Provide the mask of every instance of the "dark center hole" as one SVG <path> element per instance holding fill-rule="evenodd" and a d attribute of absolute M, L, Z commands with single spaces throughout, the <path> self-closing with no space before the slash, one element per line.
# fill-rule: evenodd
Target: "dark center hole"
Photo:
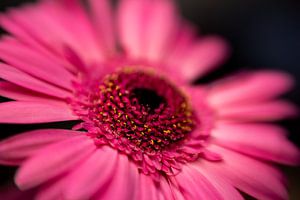
<path fill-rule="evenodd" d="M 154 91 L 150 89 L 144 88 L 135 88 L 132 92 L 133 96 L 137 98 L 138 99 L 138 103 L 144 106 L 149 108 L 151 113 L 151 111 L 153 111 L 160 106 L 160 104 L 164 103 L 166 102 L 164 98 L 161 96 L 160 96 Z"/>

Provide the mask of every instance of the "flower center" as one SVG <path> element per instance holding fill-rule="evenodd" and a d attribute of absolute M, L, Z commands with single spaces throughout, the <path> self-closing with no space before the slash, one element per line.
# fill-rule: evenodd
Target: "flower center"
<path fill-rule="evenodd" d="M 146 152 L 161 151 L 182 140 L 195 128 L 196 120 L 191 108 L 188 103 L 186 98 L 180 90 L 175 87 L 169 82 L 162 78 L 152 73 L 135 70 L 127 70 L 110 74 L 106 76 L 94 91 L 90 93 L 89 98 L 90 105 L 88 109 L 89 111 L 89 119 L 101 129 L 101 132 L 96 134 L 95 137 L 109 139 L 113 138 L 123 142 L 123 144 L 128 144 L 135 149 L 139 149 Z"/>
<path fill-rule="evenodd" d="M 149 112 L 153 113 L 155 109 L 159 107 L 161 104 L 165 104 L 166 103 L 164 98 L 161 96 L 160 96 L 153 90 L 145 88 L 137 88 L 132 90 L 132 98 L 137 98 L 139 104 L 145 107 L 149 110 Z"/>

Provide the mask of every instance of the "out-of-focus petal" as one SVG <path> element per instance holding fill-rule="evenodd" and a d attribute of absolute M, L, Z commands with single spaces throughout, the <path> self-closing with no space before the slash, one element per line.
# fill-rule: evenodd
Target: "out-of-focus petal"
<path fill-rule="evenodd" d="M 220 119 L 224 120 L 243 121 L 268 121 L 279 120 L 283 119 L 297 115 L 298 112 L 296 106 L 288 102 L 284 101 L 276 100 L 278 101 L 264 102 L 255 104 L 243 105 L 238 105 L 226 106 L 217 110 L 217 114 L 219 118 Z"/>
<path fill-rule="evenodd" d="M 14 123 L 23 124 L 40 123 L 55 122 L 62 121 L 77 120 L 79 117 L 74 115 L 71 110 L 68 106 L 63 104 L 59 105 L 35 102 L 30 102 L 13 101 L 0 104 L 0 123 Z"/>
<path fill-rule="evenodd" d="M 194 44 L 183 54 L 184 56 L 180 61 L 178 60 L 177 66 L 177 70 L 180 70 L 180 74 L 189 82 L 191 82 L 197 78 L 209 72 L 219 66 L 227 57 L 229 53 L 229 48 L 227 44 L 223 39 L 213 36 L 208 36 L 210 37 L 205 37 L 201 39 Z"/>
<path fill-rule="evenodd" d="M 118 14 L 118 23 L 121 43 L 128 54 L 130 56 L 137 59 L 148 59 L 149 61 L 156 62 L 160 61 L 163 56 L 166 56 L 167 52 L 170 51 L 170 47 L 176 35 L 176 30 L 177 26 L 176 19 L 176 10 L 172 1 L 168 0 L 157 1 L 139 0 L 125 0 L 120 3 Z"/>
<path fill-rule="evenodd" d="M 213 85 L 209 93 L 208 98 L 209 103 L 215 107 L 220 108 L 228 105 L 253 103 L 262 101 L 269 100 L 278 96 L 289 90 L 293 85 L 293 79 L 287 74 L 281 72 L 275 71 L 269 71 L 265 70 L 267 71 L 252 72 L 241 74 L 225 80 L 217 82 Z"/>
<path fill-rule="evenodd" d="M 2 25 L 9 30 L 21 37 L 27 42 L 44 51 L 48 51 L 63 55 L 64 47 L 68 46 L 73 49 L 88 63 L 96 62 L 102 59 L 103 53 L 102 53 L 97 40 L 95 32 L 90 23 L 82 6 L 79 1 L 43 1 L 37 5 L 27 5 L 18 10 L 12 10 L 1 17 Z M 72 10 L 72 12 L 65 12 L 66 9 Z M 25 14 L 28 17 L 24 17 Z"/>
<path fill-rule="evenodd" d="M 37 51 L 34 50 L 11 37 L 6 37 L 1 39 L 0 44 L 0 58 L 10 65 L 15 67 L 18 69 L 35 77 L 43 80 L 60 87 L 71 90 L 73 89 L 72 82 L 75 78 L 73 74 L 68 71 L 62 66 L 54 62 L 46 56 Z"/>
<path fill-rule="evenodd" d="M 113 12 L 111 6 L 111 1 L 107 0 L 89 0 L 89 2 L 91 13 L 92 21 L 95 28 L 101 44 L 106 55 L 108 54 L 115 53 L 116 49 L 116 41 L 115 26 Z"/>
<path fill-rule="evenodd" d="M 49 180 L 54 177 L 59 175 L 73 166 L 81 160 L 87 158 L 96 148 L 92 140 L 86 136 L 79 136 L 73 138 L 56 143 L 45 148 L 40 151 L 31 158 L 24 163 L 18 171 L 16 176 L 15 181 L 19 188 L 24 189 L 28 189 L 39 185 L 44 182 Z"/>
<path fill-rule="evenodd" d="M 0 81 L 0 96 L 2 96 L 11 99 L 21 101 L 40 102 L 44 102 L 48 104 L 61 104 L 65 102 L 61 99 L 50 96 L 37 92 L 18 86 L 9 82 L 4 81 Z"/>
<path fill-rule="evenodd" d="M 223 156 L 223 162 L 214 163 L 203 160 L 200 162 L 196 163 L 199 167 L 208 169 L 217 176 L 219 176 L 223 178 L 235 187 L 244 192 L 245 192 L 258 199 L 274 200 L 275 199 L 281 200 L 288 199 L 287 192 L 284 184 L 285 180 L 280 172 L 274 168 L 268 165 L 246 156 L 211 144 L 210 149 L 211 150 Z"/>
<path fill-rule="evenodd" d="M 0 142 L 0 164 L 18 165 L 24 162 L 24 160 L 28 158 L 38 151 L 46 146 L 55 142 L 77 136 L 82 135 L 82 132 L 68 130 L 56 129 L 43 129 L 37 130 L 27 132 L 11 137 Z"/>
<path fill-rule="evenodd" d="M 263 159 L 277 162 L 285 164 L 290 164 L 292 165 L 300 163 L 300 153 L 297 147 L 287 140 L 286 136 L 286 132 L 282 129 L 278 127 L 273 125 L 251 124 L 233 124 L 219 123 L 216 127 L 212 132 L 213 142 L 224 147 L 259 158 Z"/>
<path fill-rule="evenodd" d="M 8 81 L 20 86 L 23 87 L 45 94 L 56 97 L 61 98 L 65 98 L 69 96 L 70 96 L 70 92 L 54 86 L 50 84 L 37 79 L 11 66 L 1 63 L 0 64 L 0 78 L 1 78 Z"/>

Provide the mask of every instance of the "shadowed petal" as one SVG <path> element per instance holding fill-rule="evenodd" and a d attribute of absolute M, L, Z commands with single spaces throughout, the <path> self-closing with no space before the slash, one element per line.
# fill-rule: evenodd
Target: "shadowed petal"
<path fill-rule="evenodd" d="M 39 189 L 34 199 L 37 200 L 63 200 L 63 191 L 62 191 L 66 186 L 66 180 L 64 176 L 68 174 L 64 174 L 60 176 L 56 178 L 55 178 L 48 182 L 42 185 Z"/>

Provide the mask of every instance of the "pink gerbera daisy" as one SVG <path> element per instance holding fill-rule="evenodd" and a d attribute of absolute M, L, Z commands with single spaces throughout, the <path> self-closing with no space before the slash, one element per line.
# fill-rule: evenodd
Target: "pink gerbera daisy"
<path fill-rule="evenodd" d="M 192 85 L 193 80 L 213 69 L 225 59 L 229 50 L 223 40 L 215 36 L 196 38 L 193 27 L 179 17 L 172 0 L 121 0 L 114 12 L 108 0 L 86 0 L 84 6 L 80 0 L 44 0 L 37 3 L 27 5 L 19 9 L 13 9 L 0 16 L 0 23 L 11 35 L 4 36 L 0 41 L 0 77 L 5 80 L 0 83 L 0 95 L 15 100 L 0 104 L 0 123 L 28 124 L 78 120 L 72 130 L 54 129 L 34 130 L 17 135 L 0 142 L 0 164 L 20 166 L 15 178 L 16 185 L 22 190 L 35 189 L 35 199 L 47 200 L 130 199 L 177 199 L 223 199 L 232 200 L 243 199 L 239 190 L 258 199 L 287 199 L 284 177 L 271 163 L 299 164 L 299 150 L 288 141 L 284 130 L 267 122 L 295 115 L 295 108 L 287 102 L 274 99 L 289 89 L 292 84 L 291 78 L 283 73 L 271 71 L 248 72 L 208 85 Z"/>

